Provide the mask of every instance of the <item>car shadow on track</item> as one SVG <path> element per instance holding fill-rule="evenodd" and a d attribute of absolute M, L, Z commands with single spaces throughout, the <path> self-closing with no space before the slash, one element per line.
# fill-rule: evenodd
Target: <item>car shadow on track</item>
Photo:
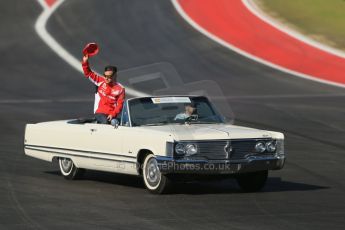
<path fill-rule="evenodd" d="M 243 193 L 237 184 L 236 180 L 232 179 L 226 179 L 226 180 L 206 182 L 179 183 L 177 183 L 174 189 L 174 193 L 179 194 L 196 194 L 194 195 L 203 194 L 231 193 Z M 280 192 L 293 191 L 305 191 L 325 189 L 329 189 L 329 187 L 309 184 L 296 182 L 286 181 L 281 180 L 281 178 L 277 177 L 268 178 L 266 186 L 258 193 Z"/>
<path fill-rule="evenodd" d="M 226 180 L 214 181 L 206 181 L 184 182 L 175 182 L 173 188 L 170 194 L 192 194 L 190 195 L 233 193 L 243 193 L 238 186 L 234 179 L 224 179 Z M 128 175 L 95 171 L 88 170 L 85 174 L 81 180 L 99 182 L 111 184 L 145 189 L 145 187 L 141 177 Z M 266 185 L 259 193 L 275 192 L 298 191 L 305 191 L 325 189 L 329 189 L 330 187 L 308 184 L 299 182 L 285 181 L 278 177 L 270 177 L 267 181 Z M 47 171 L 44 173 L 61 176 L 60 171 Z"/>
<path fill-rule="evenodd" d="M 87 170 L 81 179 L 77 179 L 80 181 L 92 181 L 105 183 L 117 185 L 121 185 L 130 187 L 141 188 L 145 189 L 145 187 L 141 177 L 123 174 L 112 173 L 97 171 Z M 46 171 L 45 173 L 62 177 L 60 171 Z"/>

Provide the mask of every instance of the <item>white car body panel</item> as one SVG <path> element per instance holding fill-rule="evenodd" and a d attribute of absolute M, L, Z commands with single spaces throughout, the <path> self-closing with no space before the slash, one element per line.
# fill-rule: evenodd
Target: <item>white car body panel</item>
<path fill-rule="evenodd" d="M 25 154 L 32 157 L 47 161 L 52 162 L 54 158 L 70 158 L 77 167 L 80 168 L 137 175 L 139 174 L 137 167 L 139 151 L 147 150 L 160 157 L 172 157 L 167 150 L 167 143 L 172 143 L 180 141 L 226 140 L 247 139 L 257 139 L 268 138 L 278 140 L 284 140 L 284 136 L 282 133 L 237 126 L 223 123 L 217 124 L 176 124 L 153 126 L 139 126 L 133 127 L 120 125 L 116 128 L 110 125 L 106 125 L 91 123 L 78 124 L 71 122 L 73 120 L 64 120 L 60 121 L 45 122 L 34 124 L 27 124 L 25 132 Z"/>

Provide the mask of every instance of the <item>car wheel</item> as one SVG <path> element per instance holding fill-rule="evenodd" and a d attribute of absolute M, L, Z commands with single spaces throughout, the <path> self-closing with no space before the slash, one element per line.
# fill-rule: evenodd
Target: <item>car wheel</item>
<path fill-rule="evenodd" d="M 143 177 L 144 183 L 147 189 L 151 192 L 157 194 L 167 193 L 168 192 L 171 185 L 171 182 L 169 178 L 161 173 L 156 159 L 153 154 L 148 154 L 145 158 L 143 165 Z"/>
<path fill-rule="evenodd" d="M 238 181 L 237 182 L 243 191 L 248 192 L 255 192 L 261 190 L 264 186 L 267 180 L 268 175 L 268 171 L 266 169 L 265 171 L 253 172 L 249 173 L 245 173 L 238 175 L 236 179 Z"/>
<path fill-rule="evenodd" d="M 61 174 L 65 177 L 64 178 L 71 180 L 76 179 L 80 179 L 82 176 L 85 170 L 76 167 L 71 159 L 67 158 L 59 158 L 59 165 Z"/>

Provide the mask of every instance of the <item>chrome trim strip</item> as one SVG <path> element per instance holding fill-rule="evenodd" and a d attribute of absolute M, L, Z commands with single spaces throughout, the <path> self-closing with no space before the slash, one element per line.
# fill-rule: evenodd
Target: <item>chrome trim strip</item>
<path fill-rule="evenodd" d="M 131 116 L 129 108 L 129 104 L 128 101 L 130 100 L 127 100 L 126 105 L 127 103 L 127 108 L 129 123 L 129 127 L 132 127 Z"/>
<path fill-rule="evenodd" d="M 265 137 L 261 138 L 242 138 L 236 139 L 232 138 L 220 139 L 214 139 L 198 140 L 180 140 L 174 142 L 176 143 L 178 143 L 183 142 L 181 143 L 188 142 L 194 143 L 203 142 L 207 142 L 224 141 L 246 141 L 251 140 L 255 141 L 272 140 L 279 140 L 269 137 Z"/>
<path fill-rule="evenodd" d="M 123 126 L 123 119 L 124 109 L 125 111 L 124 107 L 124 105 L 121 112 L 121 117 L 120 126 Z M 126 102 L 125 103 L 126 105 Z"/>
<path fill-rule="evenodd" d="M 30 145 L 24 145 L 25 149 L 26 147 L 35 148 L 44 148 L 56 150 L 60 150 L 73 151 L 83 153 L 96 154 L 112 156 L 117 157 L 121 157 L 135 159 L 137 158 L 135 157 L 118 154 L 110 153 L 99 152 L 91 151 L 82 150 L 72 149 L 63 148 L 48 146 Z"/>
<path fill-rule="evenodd" d="M 229 164 L 235 163 L 233 164 L 242 163 L 249 163 L 253 161 L 263 161 L 268 160 L 266 161 L 275 160 L 280 160 L 285 158 L 285 156 L 261 156 L 263 157 L 257 156 L 251 156 L 247 158 L 239 160 L 228 160 L 230 159 L 222 160 L 195 160 L 179 159 L 175 159 L 171 157 L 157 156 L 156 155 L 156 159 L 159 161 L 169 161 L 179 163 L 192 163 L 190 164 L 197 163 L 231 163 Z"/>
<path fill-rule="evenodd" d="M 129 106 L 129 101 L 130 101 L 135 98 L 129 98 L 131 99 L 127 99 L 126 104 L 127 104 L 127 108 L 128 116 L 129 124 L 130 126 L 128 127 L 132 127 L 132 125 L 131 116 Z M 139 96 L 138 98 L 140 98 Z"/>
<path fill-rule="evenodd" d="M 34 148 L 25 146 L 25 149 L 38 151 L 48 153 L 53 153 L 65 155 L 70 156 L 80 157 L 87 158 L 103 160 L 112 161 L 120 162 L 124 162 L 134 164 L 136 164 L 136 160 L 135 162 L 133 161 L 120 160 L 107 158 L 103 158 L 99 157 L 89 156 L 74 154 L 67 153 L 63 152 L 46 150 Z"/>
<path fill-rule="evenodd" d="M 156 156 L 157 161 L 169 161 L 179 163 L 207 163 L 211 161 L 203 160 L 186 160 L 174 159 L 173 157 L 161 156 Z"/>

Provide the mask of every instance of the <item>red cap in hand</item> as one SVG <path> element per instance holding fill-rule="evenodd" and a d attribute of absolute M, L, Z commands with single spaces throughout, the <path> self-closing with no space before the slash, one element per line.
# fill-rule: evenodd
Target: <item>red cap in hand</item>
<path fill-rule="evenodd" d="M 84 47 L 83 51 L 83 55 L 87 55 L 92 56 L 96 55 L 98 53 L 99 49 L 98 45 L 95 43 L 89 43 Z"/>

